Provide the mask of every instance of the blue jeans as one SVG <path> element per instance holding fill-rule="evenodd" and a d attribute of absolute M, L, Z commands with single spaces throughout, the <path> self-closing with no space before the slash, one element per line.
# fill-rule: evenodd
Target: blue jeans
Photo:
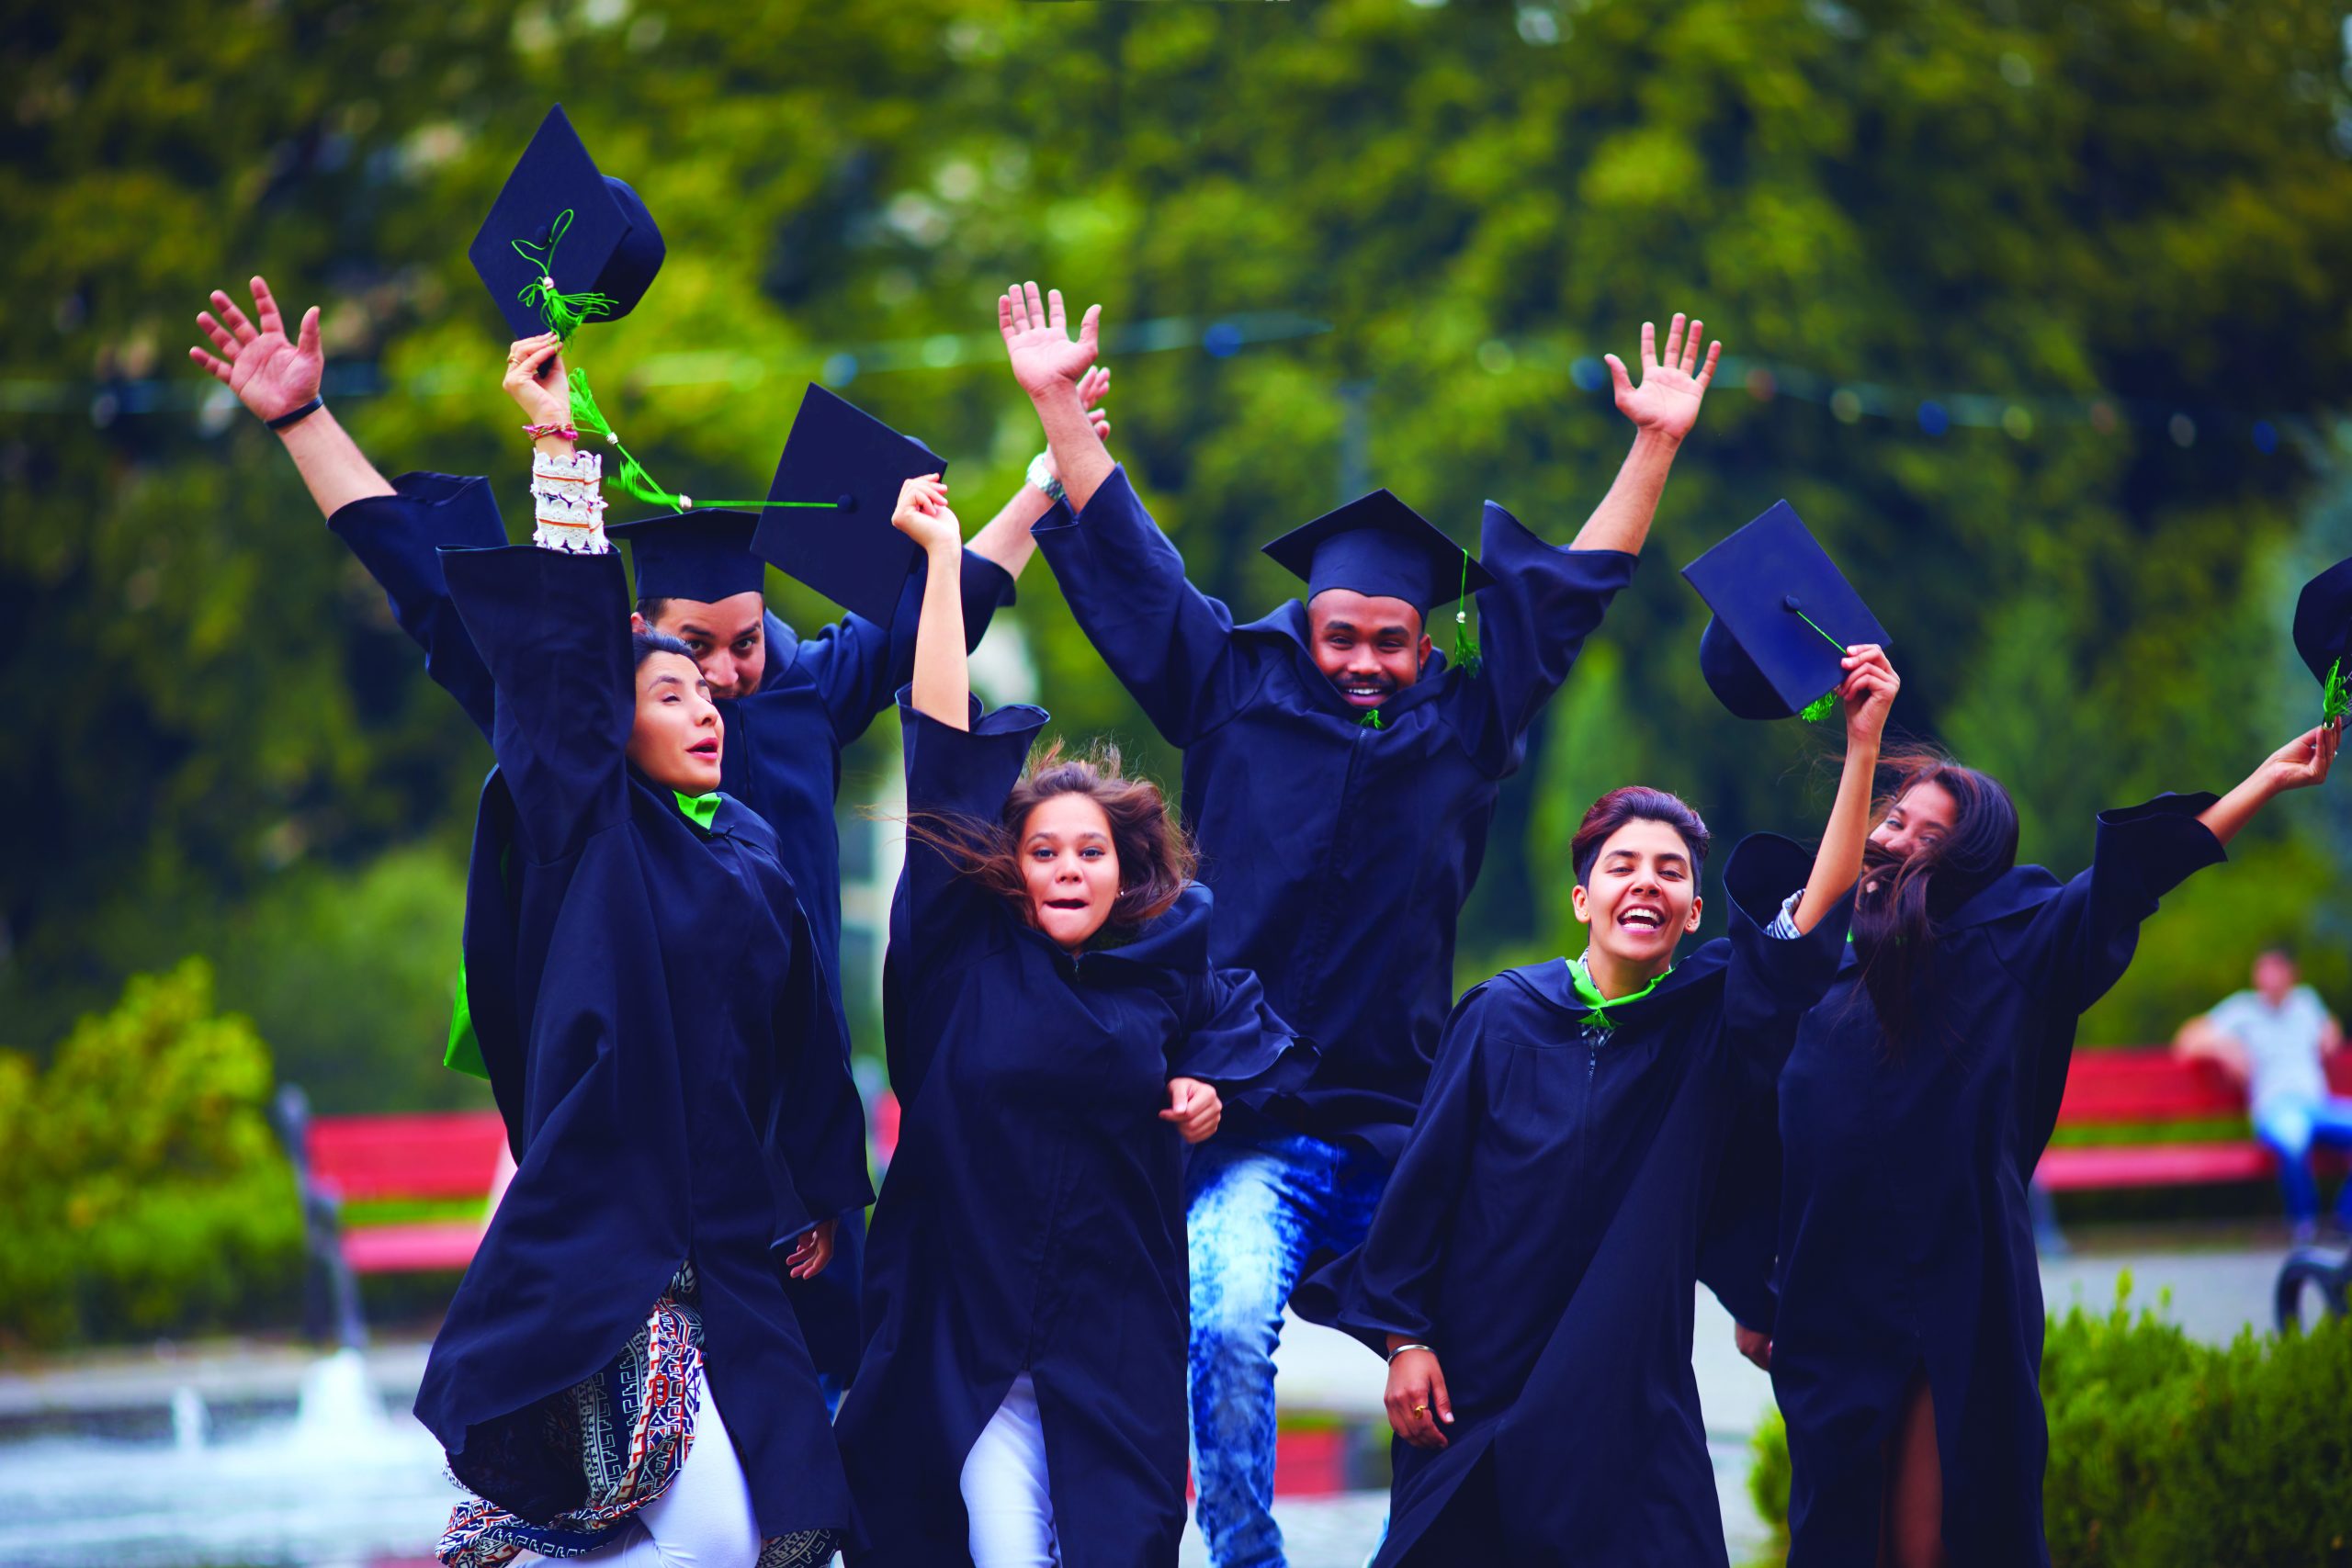
<path fill-rule="evenodd" d="M 2266 1107 L 2253 1119 L 2256 1137 L 2276 1153 L 2288 1216 L 2299 1234 L 2307 1234 L 2315 1224 L 2319 1204 L 2317 1186 L 2308 1156 L 2313 1142 L 2352 1147 L 2352 1099 L 2333 1096 L 2315 1101 L 2292 1101 Z M 2352 1180 L 2347 1180 L 2339 1194 L 2338 1215 L 2352 1229 Z"/>
<path fill-rule="evenodd" d="M 1284 1304 L 1311 1255 L 1322 1249 L 1343 1251 L 1363 1243 L 1388 1174 L 1370 1156 L 1264 1124 L 1236 1129 L 1229 1117 L 1227 1131 L 1193 1151 L 1186 1177 L 1191 1305 L 1189 1371 L 1197 1523 L 1216 1568 L 1283 1568 L 1281 1534 L 1271 1515 L 1276 1428 L 1273 1360 Z"/>

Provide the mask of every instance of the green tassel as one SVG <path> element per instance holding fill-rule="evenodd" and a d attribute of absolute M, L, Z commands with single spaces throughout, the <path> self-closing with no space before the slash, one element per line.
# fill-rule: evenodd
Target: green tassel
<path fill-rule="evenodd" d="M 698 503 L 688 495 L 670 492 L 658 484 L 620 441 L 594 399 L 583 369 L 575 367 L 570 373 L 573 423 L 584 437 L 598 437 L 616 449 L 621 460 L 616 472 L 607 476 L 606 482 L 637 500 L 683 512 L 699 506 L 706 509 L 838 509 L 840 502 L 779 502 L 765 500 L 706 500 Z"/>
<path fill-rule="evenodd" d="M 2323 724 L 2335 723 L 2352 712 L 2352 688 L 2348 688 L 2342 671 L 2342 662 L 2340 659 L 2332 664 L 2324 683 L 2323 705 Z"/>
<path fill-rule="evenodd" d="M 1365 714 L 1359 721 L 1360 727 L 1375 730 L 1385 729 L 1385 722 L 1380 709 L 1375 707 Z"/>
<path fill-rule="evenodd" d="M 1470 677 L 1476 678 L 1482 671 L 1483 660 L 1477 641 L 1469 626 L 1468 609 L 1467 568 L 1471 558 L 1465 550 L 1463 554 L 1462 580 L 1458 598 L 1460 604 L 1455 614 L 1455 627 L 1452 661 Z"/>
<path fill-rule="evenodd" d="M 1580 1022 L 1582 1028 L 1607 1031 L 1613 1030 L 1615 1024 L 1603 1011 L 1597 1010 L 1589 1013 Z"/>
<path fill-rule="evenodd" d="M 583 368 L 574 368 L 570 373 L 573 422 L 584 436 L 594 435 L 615 447 L 621 460 L 616 473 L 607 476 L 607 483 L 638 500 L 683 511 L 692 506 L 691 499 L 670 492 L 660 486 L 620 442 L 592 392 Z"/>
<path fill-rule="evenodd" d="M 614 301 L 610 296 L 598 292 L 564 293 L 555 288 L 552 276 L 556 251 L 576 215 L 567 208 L 550 226 L 548 242 L 543 246 L 519 240 L 510 242 L 514 252 L 539 270 L 540 276 L 518 292 L 517 299 L 526 308 L 536 309 L 550 330 L 566 342 L 587 320 L 612 315 Z"/>
<path fill-rule="evenodd" d="M 1819 722 L 1828 717 L 1835 710 L 1838 694 L 1833 691 L 1822 695 L 1802 710 L 1800 716 L 1809 722 Z"/>

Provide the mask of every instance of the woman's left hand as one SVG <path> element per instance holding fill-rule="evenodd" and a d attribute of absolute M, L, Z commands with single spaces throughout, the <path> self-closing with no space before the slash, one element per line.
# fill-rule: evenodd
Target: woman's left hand
<path fill-rule="evenodd" d="M 1841 663 L 1845 673 L 1838 694 L 1845 712 L 1848 744 L 1878 745 L 1901 682 L 1880 644 L 1849 646 Z"/>
<path fill-rule="evenodd" d="M 1174 1122 L 1187 1144 L 1198 1145 L 1215 1134 L 1221 1120 L 1222 1101 L 1215 1087 L 1195 1078 L 1179 1077 L 1167 1081 L 1169 1106 L 1159 1113 L 1161 1120 Z"/>
<path fill-rule="evenodd" d="M 819 1224 L 802 1235 L 796 1243 L 788 1259 L 788 1272 L 793 1279 L 806 1280 L 822 1272 L 833 1256 L 837 1221 L 830 1219 Z"/>
<path fill-rule="evenodd" d="M 511 345 L 502 386 L 522 409 L 528 423 L 537 425 L 570 426 L 571 423 L 571 386 L 561 357 L 562 341 L 554 333 L 517 341 Z"/>

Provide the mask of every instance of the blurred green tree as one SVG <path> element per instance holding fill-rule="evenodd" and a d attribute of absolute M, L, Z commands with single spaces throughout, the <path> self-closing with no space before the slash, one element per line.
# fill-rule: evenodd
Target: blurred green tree
<path fill-rule="evenodd" d="M 437 857 L 452 887 L 485 750 L 435 691 L 264 434 L 179 358 L 207 290 L 266 270 L 288 305 L 324 304 L 338 412 L 384 466 L 492 473 L 519 504 L 520 455 L 496 388 L 501 331 L 463 253 L 508 164 L 552 100 L 651 204 L 671 254 L 644 306 L 576 344 L 631 445 L 673 489 L 759 483 L 805 379 L 820 378 L 956 459 L 957 501 L 974 526 L 1037 444 L 992 341 L 996 289 L 1032 275 L 1107 307 L 1118 449 L 1208 588 L 1254 616 L 1290 588 L 1254 547 L 1363 484 L 1385 484 L 1462 536 L 1488 494 L 1563 541 L 1606 487 L 1625 439 L 1592 364 L 1679 307 L 1702 314 L 1734 354 L 1661 510 L 1653 555 L 1511 785 L 1462 940 L 1464 975 L 1569 944 L 1560 849 L 1590 793 L 1639 771 L 1696 800 L 1726 840 L 1755 827 L 1804 832 L 1826 807 L 1815 732 L 1725 720 L 1695 676 L 1699 607 L 1668 570 L 1781 495 L 1793 500 L 1894 628 L 1907 725 L 2012 781 L 2034 859 L 2078 867 L 2095 807 L 2162 788 L 2224 785 L 2316 705 L 2278 640 L 2352 377 L 2352 119 L 2338 16 L 2329 6 L 1791 0 L 1204 6 L 904 2 L 881 12 L 795 1 L 721 14 L 644 0 L 469 0 L 399 17 L 340 0 L 96 7 L 27 0 L 0 73 L 0 271 L 17 312 L 0 349 L 1 605 L 18 742 L 0 763 L 0 1000 L 24 1040 L 47 1042 L 136 970 L 202 951 L 291 1052 L 333 1039 L 363 1100 L 378 1063 L 430 1058 L 450 938 L 446 895 L 379 856 Z M 2243 964 L 2243 908 L 2266 898 L 2285 930 L 2341 936 L 2316 906 L 2346 858 L 2335 797 L 2286 807 L 2244 850 L 2261 867 L 2318 855 L 2330 872 L 2250 893 L 2245 870 L 2202 879 L 2150 933 L 2219 975 Z M 1148 737 L 1038 570 L 1017 613 L 1062 726 Z M 2206 978 L 2142 965 L 2094 1022 L 2119 1034 L 2156 1031 Z M 1329 329 L 1263 343 L 1207 327 L 1272 312 Z M 380 1005 L 315 1017 L 374 953 Z M 370 906 L 316 941 L 302 923 L 349 888 Z M 435 1091 L 392 1072 L 372 1092 L 413 1103 Z M 889 770 L 884 725 L 849 773 Z M 779 583 L 780 602 L 806 622 L 827 607 Z"/>

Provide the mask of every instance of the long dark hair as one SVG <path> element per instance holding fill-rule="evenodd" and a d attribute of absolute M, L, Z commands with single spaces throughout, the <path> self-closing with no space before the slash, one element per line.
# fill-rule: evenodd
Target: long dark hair
<path fill-rule="evenodd" d="M 1867 891 L 1858 891 L 1853 919 L 1854 944 L 1865 986 L 1893 1052 L 1901 1053 L 1918 1038 L 1923 1020 L 1941 1003 L 1940 981 L 1932 964 L 1943 919 L 2016 865 L 2019 823 L 2013 801 L 1999 782 L 1936 750 L 1912 750 L 1894 753 L 1887 760 L 1897 774 L 1893 790 L 1876 804 L 1874 825 L 1915 789 L 1932 783 L 1949 794 L 1956 807 L 1954 822 L 1934 843 L 1904 858 L 1866 843 L 1861 878 Z"/>
<path fill-rule="evenodd" d="M 971 876 L 1029 917 L 1030 898 L 1020 853 L 1020 839 L 1032 810 L 1046 801 L 1063 795 L 1082 795 L 1102 808 L 1110 826 L 1120 873 L 1120 890 L 1102 932 L 1115 941 L 1172 908 L 1191 882 L 1195 865 L 1194 848 L 1156 783 L 1125 776 L 1117 747 L 1100 742 L 1079 755 L 1065 755 L 1057 738 L 1038 753 L 1009 793 L 997 822 L 989 824 L 917 814 L 907 820 L 908 834 L 946 854 Z"/>
<path fill-rule="evenodd" d="M 1571 857 L 1577 885 L 1587 886 L 1593 864 L 1609 838 L 1628 823 L 1638 820 L 1657 821 L 1672 829 L 1681 837 L 1690 854 L 1694 883 L 1704 863 L 1711 843 L 1711 833 L 1696 810 L 1672 793 L 1646 786 L 1628 785 L 1608 791 L 1587 810 L 1572 840 Z"/>

